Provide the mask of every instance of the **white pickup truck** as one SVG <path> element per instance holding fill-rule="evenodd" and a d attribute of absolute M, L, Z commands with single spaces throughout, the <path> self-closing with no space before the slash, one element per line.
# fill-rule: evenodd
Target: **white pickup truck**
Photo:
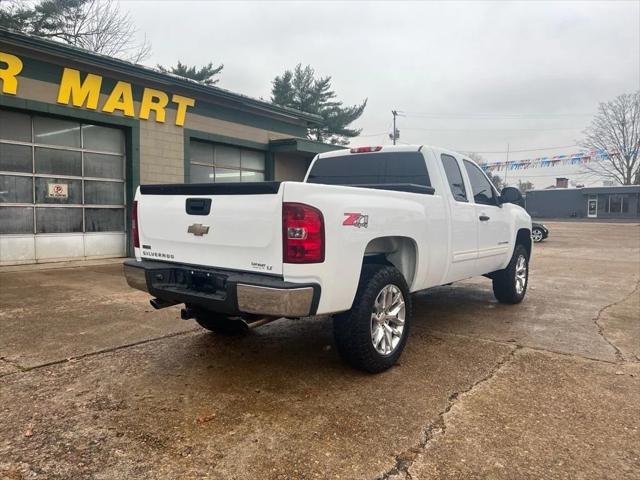
<path fill-rule="evenodd" d="M 337 350 L 350 365 L 369 372 L 380 372 L 395 364 L 405 345 L 412 321 L 411 293 L 480 275 L 490 278 L 497 301 L 514 305 L 523 299 L 527 289 L 529 260 L 531 253 L 531 218 L 518 204 L 523 200 L 518 190 L 509 186 L 499 194 L 482 170 L 463 154 L 426 146 L 352 148 L 318 155 L 311 164 L 303 182 L 141 185 L 133 203 L 132 233 L 136 258 L 125 262 L 124 271 L 129 285 L 152 294 L 155 309 L 183 303 L 182 318 L 194 318 L 201 326 L 218 333 L 233 333 L 280 317 L 302 318 L 314 315 L 332 315 Z"/>

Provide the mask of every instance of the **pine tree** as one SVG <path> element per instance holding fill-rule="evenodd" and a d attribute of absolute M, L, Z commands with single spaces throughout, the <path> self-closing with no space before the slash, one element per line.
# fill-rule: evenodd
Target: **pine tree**
<path fill-rule="evenodd" d="M 157 65 L 157 68 L 164 73 L 169 73 L 190 79 L 209 86 L 217 84 L 219 80 L 216 76 L 220 74 L 224 67 L 223 63 L 214 67 L 212 62 L 199 68 L 195 66 L 188 66 L 178 61 L 176 66 L 173 66 L 168 68 L 161 65 Z"/>
<path fill-rule="evenodd" d="M 287 70 L 280 76 L 276 76 L 272 83 L 272 103 L 310 113 L 316 114 L 322 117 L 321 126 L 309 128 L 308 137 L 313 140 L 342 145 L 349 144 L 349 139 L 359 135 L 362 130 L 349 128 L 349 125 L 359 118 L 363 113 L 367 103 L 367 98 L 360 105 L 343 106 L 343 102 L 336 100 L 336 94 L 332 89 L 330 76 L 316 78 L 314 69 L 308 64 L 305 68 L 299 63 L 293 71 Z"/>

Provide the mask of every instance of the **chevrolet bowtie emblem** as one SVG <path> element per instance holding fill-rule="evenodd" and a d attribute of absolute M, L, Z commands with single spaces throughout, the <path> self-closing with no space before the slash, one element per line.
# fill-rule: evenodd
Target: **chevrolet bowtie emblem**
<path fill-rule="evenodd" d="M 187 232 L 190 233 L 194 234 L 196 236 L 203 236 L 203 235 L 208 233 L 210 227 L 197 223 L 194 224 L 189 226 Z"/>

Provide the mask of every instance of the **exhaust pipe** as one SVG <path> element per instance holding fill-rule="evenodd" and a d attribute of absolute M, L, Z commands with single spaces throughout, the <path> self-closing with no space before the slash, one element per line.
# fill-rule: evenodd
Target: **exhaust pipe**
<path fill-rule="evenodd" d="M 178 302 L 170 301 L 165 300 L 157 298 L 154 298 L 150 300 L 150 302 L 151 306 L 158 310 L 161 309 L 173 306 L 178 304 Z"/>
<path fill-rule="evenodd" d="M 280 317 L 265 317 L 249 322 L 245 319 L 242 320 L 247 324 L 248 328 L 252 329 L 266 324 L 276 320 Z"/>

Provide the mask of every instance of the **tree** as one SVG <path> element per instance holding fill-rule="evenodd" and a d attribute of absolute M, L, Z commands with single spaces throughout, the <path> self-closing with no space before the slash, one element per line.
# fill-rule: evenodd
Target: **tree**
<path fill-rule="evenodd" d="M 29 34 L 58 41 L 105 55 L 137 63 L 148 57 L 151 52 L 150 44 L 146 40 L 135 42 L 137 31 L 129 13 L 121 11 L 119 4 L 113 0 L 41 0 L 35 4 L 16 1 L 0 1 L 0 27 L 9 28 Z"/>
<path fill-rule="evenodd" d="M 584 165 L 587 171 L 615 181 L 623 185 L 640 184 L 640 90 L 634 93 L 620 95 L 610 102 L 600 103 L 597 112 L 590 125 L 584 132 L 585 137 L 582 145 L 588 149 L 604 152 L 607 156 L 600 161 Z"/>
<path fill-rule="evenodd" d="M 313 140 L 335 144 L 344 145 L 349 144 L 349 139 L 358 136 L 362 130 L 349 128 L 349 125 L 359 118 L 363 113 L 367 103 L 367 98 L 360 105 L 343 106 L 343 102 L 336 100 L 336 94 L 332 89 L 330 76 L 316 78 L 314 69 L 308 64 L 305 68 L 299 63 L 293 71 L 287 70 L 280 76 L 276 76 L 272 83 L 271 101 L 275 104 L 322 116 L 321 126 L 308 128 L 308 137 Z"/>
<path fill-rule="evenodd" d="M 518 187 L 521 192 L 524 193 L 534 189 L 535 188 L 532 182 L 519 180 L 518 183 Z"/>
<path fill-rule="evenodd" d="M 217 84 L 220 79 L 214 78 L 223 70 L 224 66 L 223 64 L 214 67 L 212 62 L 199 68 L 195 66 L 188 67 L 188 66 L 178 61 L 176 66 L 167 68 L 161 65 L 157 65 L 157 68 L 164 73 L 169 73 L 190 79 L 209 86 Z"/>
<path fill-rule="evenodd" d="M 498 191 L 501 191 L 504 186 L 503 179 L 498 175 L 493 173 L 489 170 L 484 170 L 490 180 Z M 467 152 L 466 155 L 472 160 L 479 165 L 486 163 L 485 159 L 479 154 L 475 152 Z"/>
<path fill-rule="evenodd" d="M 499 192 L 503 189 L 505 185 L 503 179 L 499 176 L 500 175 L 494 174 L 490 171 L 486 171 L 486 173 L 489 179 L 493 184 L 498 191 Z"/>

